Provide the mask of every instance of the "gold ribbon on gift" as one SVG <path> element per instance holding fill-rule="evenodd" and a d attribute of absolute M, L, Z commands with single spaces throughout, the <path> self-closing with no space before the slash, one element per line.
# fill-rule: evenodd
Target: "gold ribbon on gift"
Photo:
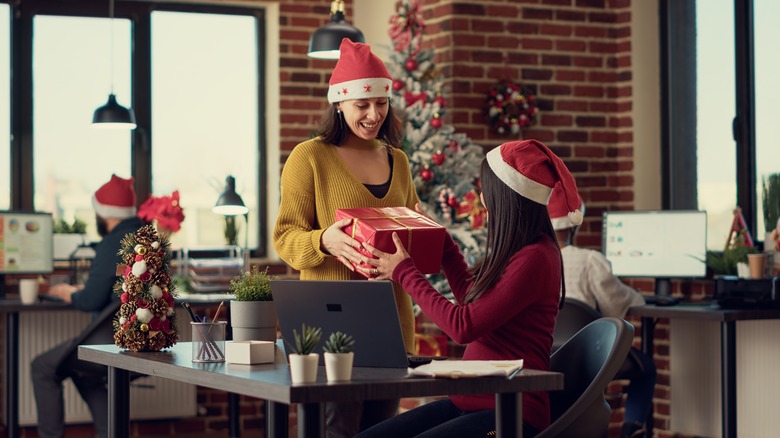
<path fill-rule="evenodd" d="M 412 232 L 413 228 L 402 222 L 398 219 L 421 219 L 428 222 L 432 225 L 438 225 L 425 216 L 420 214 L 400 216 L 390 216 L 384 213 L 377 208 L 370 208 L 381 216 L 357 218 L 353 218 L 353 224 L 351 237 L 355 238 L 358 228 L 358 221 L 361 220 L 368 221 L 366 220 L 388 219 L 407 229 L 408 233 L 407 244 L 406 250 L 411 254 L 412 248 Z"/>

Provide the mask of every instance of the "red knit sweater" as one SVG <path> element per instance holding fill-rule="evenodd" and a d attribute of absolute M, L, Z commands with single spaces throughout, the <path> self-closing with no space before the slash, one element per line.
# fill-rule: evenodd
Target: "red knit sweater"
<path fill-rule="evenodd" d="M 428 317 L 456 342 L 466 345 L 463 360 L 524 360 L 524 368 L 543 370 L 549 370 L 549 360 L 558 308 L 561 280 L 561 264 L 558 246 L 551 238 L 543 237 L 537 242 L 527 246 L 512 256 L 499 282 L 471 304 L 463 305 L 462 299 L 471 286 L 466 263 L 455 242 L 449 236 L 445 241 L 443 263 L 444 271 L 458 304 L 453 304 L 434 289 L 409 258 L 400 263 L 393 272 L 393 279 L 401 284 Z M 547 392 L 523 393 L 523 420 L 540 431 L 550 424 L 549 399 Z M 454 396 L 449 397 L 461 410 L 495 409 L 494 394 Z"/>

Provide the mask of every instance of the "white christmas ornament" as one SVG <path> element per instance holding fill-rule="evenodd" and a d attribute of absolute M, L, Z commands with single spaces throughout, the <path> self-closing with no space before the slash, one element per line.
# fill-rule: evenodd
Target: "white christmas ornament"
<path fill-rule="evenodd" d="M 132 267 L 131 271 L 134 276 L 139 277 L 144 273 L 147 271 L 147 266 L 146 261 L 142 260 L 141 261 L 135 262 Z"/>
<path fill-rule="evenodd" d="M 154 315 L 153 314 L 149 309 L 142 308 L 138 308 L 136 311 L 137 320 L 142 323 L 146 323 L 150 322 Z"/>
<path fill-rule="evenodd" d="M 161 244 L 157 241 L 154 241 L 151 245 L 153 249 L 158 249 L 160 245 Z"/>
<path fill-rule="evenodd" d="M 157 285 L 156 284 L 151 286 L 150 291 L 152 298 L 156 300 L 162 297 L 163 293 L 162 289 Z"/>

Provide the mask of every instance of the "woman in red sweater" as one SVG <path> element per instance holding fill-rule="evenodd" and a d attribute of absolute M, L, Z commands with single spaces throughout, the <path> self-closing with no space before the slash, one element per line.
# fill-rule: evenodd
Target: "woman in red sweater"
<path fill-rule="evenodd" d="M 384 253 L 368 245 L 363 245 L 377 258 L 368 260 L 380 272 L 376 279 L 391 279 L 400 283 L 429 318 L 457 343 L 466 344 L 463 360 L 523 360 L 526 368 L 548 370 L 555 321 L 565 293 L 562 277 L 561 255 L 546 207 L 553 187 L 560 183 L 574 207 L 578 198 L 575 182 L 562 161 L 540 142 L 528 140 L 502 144 L 488 153 L 481 169 L 482 200 L 488 212 L 488 233 L 486 258 L 477 266 L 469 270 L 456 242 L 449 236 L 445 242 L 443 268 L 457 303 L 452 303 L 435 290 L 415 266 L 398 237 L 394 235 L 397 251 L 393 254 Z M 359 434 L 359 438 L 384 437 L 483 437 L 495 430 L 495 400 L 493 394 L 454 396 L 424 405 L 385 421 Z M 523 393 L 524 436 L 534 436 L 550 424 L 549 399 L 546 392 Z M 583 220 L 578 208 L 570 208 L 573 222 Z"/>

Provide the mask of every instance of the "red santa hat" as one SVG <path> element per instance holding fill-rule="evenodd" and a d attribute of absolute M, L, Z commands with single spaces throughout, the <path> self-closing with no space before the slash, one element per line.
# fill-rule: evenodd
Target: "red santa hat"
<path fill-rule="evenodd" d="M 548 205 L 554 187 L 560 183 L 563 199 L 563 206 L 572 224 L 577 225 L 582 224 L 583 216 L 579 208 L 580 204 L 576 184 L 572 176 L 561 159 L 554 154 L 548 147 L 536 140 L 525 140 L 505 143 L 487 153 L 486 158 L 489 166 L 498 177 L 514 191 L 531 200 L 543 205 Z"/>
<path fill-rule="evenodd" d="M 580 224 L 574 224 L 570 215 L 570 211 L 566 201 L 565 194 L 561 184 L 559 182 L 553 189 L 551 197 L 548 204 L 548 211 L 554 230 L 564 230 L 578 226 Z M 578 209 L 583 217 L 585 213 L 585 204 L 581 197 L 578 194 Z"/>
<path fill-rule="evenodd" d="M 328 102 L 333 103 L 354 99 L 360 99 L 382 97 L 389 97 L 392 81 L 392 77 L 381 59 L 372 53 L 369 45 L 361 43 L 355 43 L 345 37 L 340 44 L 340 56 L 329 81 Z"/>
<path fill-rule="evenodd" d="M 111 180 L 100 187 L 95 193 L 92 200 L 94 209 L 97 215 L 103 218 L 108 218 L 125 219 L 136 215 L 136 196 L 134 188 L 134 178 L 125 179 L 112 174 Z"/>

